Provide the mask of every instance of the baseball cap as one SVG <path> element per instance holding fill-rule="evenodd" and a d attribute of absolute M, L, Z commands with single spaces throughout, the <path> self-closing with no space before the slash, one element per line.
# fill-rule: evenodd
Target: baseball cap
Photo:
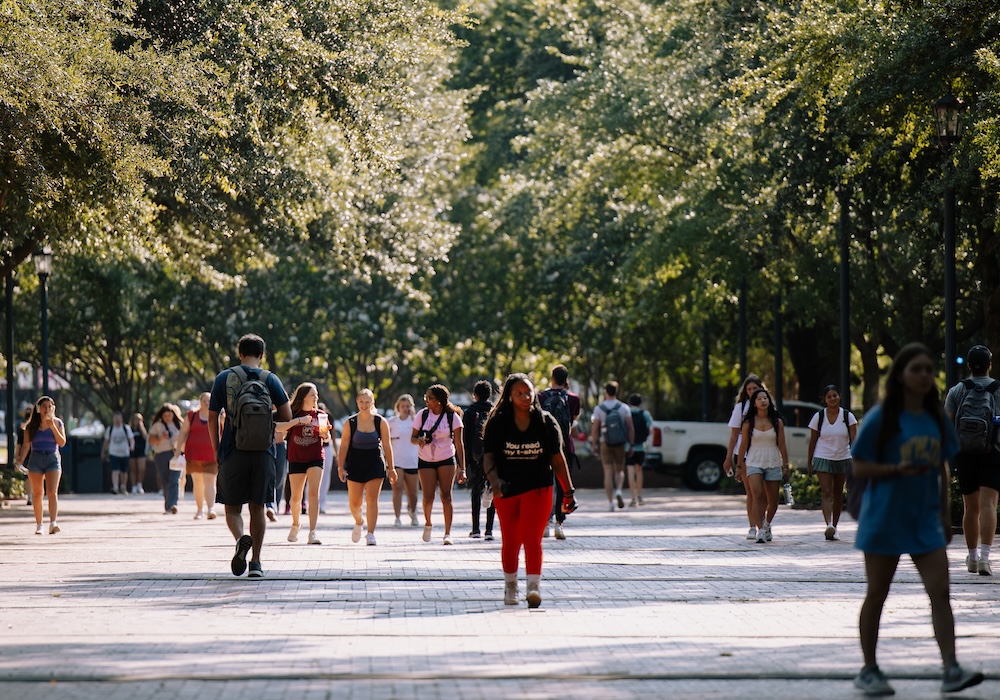
<path fill-rule="evenodd" d="M 992 360 L 992 353 L 985 345 L 976 345 L 969 349 L 967 357 L 967 362 L 970 370 L 979 372 L 988 370 Z"/>

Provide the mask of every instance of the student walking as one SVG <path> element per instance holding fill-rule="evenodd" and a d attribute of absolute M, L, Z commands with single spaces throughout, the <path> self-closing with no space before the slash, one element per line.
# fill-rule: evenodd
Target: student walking
<path fill-rule="evenodd" d="M 631 419 L 631 413 L 627 406 L 617 399 L 619 388 L 618 382 L 610 381 L 605 386 L 605 400 L 594 409 L 592 418 L 591 441 L 595 451 L 600 455 L 604 478 L 604 488 L 608 501 L 608 510 L 614 512 L 616 500 L 618 508 L 624 508 L 625 504 L 622 495 L 625 459 L 627 452 L 631 452 L 630 444 L 634 442 L 634 430 Z"/>
<path fill-rule="evenodd" d="M 131 494 L 144 494 L 143 480 L 144 482 L 147 457 L 147 448 L 148 433 L 141 413 L 135 413 L 130 422 L 130 427 L 133 433 L 133 448 L 130 454 L 130 470 Z"/>
<path fill-rule="evenodd" d="M 214 508 L 217 490 L 218 465 L 208 430 L 209 408 L 211 393 L 203 392 L 199 397 L 199 409 L 188 411 L 180 432 L 175 442 L 173 453 L 175 457 L 184 453 L 187 473 L 192 476 L 193 492 L 197 509 L 194 519 L 214 519 L 218 516 Z"/>
<path fill-rule="evenodd" d="M 518 578 L 520 551 L 524 550 L 527 579 L 526 600 L 531 609 L 541 605 L 540 580 L 543 562 L 542 537 L 551 509 L 554 475 L 562 484 L 564 495 L 562 510 L 571 513 L 576 507 L 573 486 L 563 453 L 561 430 L 553 417 L 542 409 L 530 379 L 525 374 L 511 374 L 505 381 L 500 398 L 492 410 L 484 427 L 484 468 L 492 490 L 503 533 L 501 556 L 504 579 L 504 604 L 517 605 L 519 601 Z"/>
<path fill-rule="evenodd" d="M 344 427 L 338 457 L 338 473 L 341 480 L 347 483 L 350 510 L 355 522 L 352 532 L 352 541 L 356 543 L 360 540 L 365 521 L 362 511 L 362 501 L 366 505 L 367 525 L 366 545 L 376 546 L 375 530 L 378 518 L 378 501 L 384 479 L 388 476 L 391 485 L 398 481 L 394 464 L 389 424 L 376 412 L 374 394 L 370 389 L 365 388 L 360 391 L 356 398 L 359 412 L 350 417 Z"/>
<path fill-rule="evenodd" d="M 402 394 L 394 405 L 394 415 L 387 419 L 389 426 L 394 465 L 399 476 L 395 482 L 391 483 L 393 505 L 395 517 L 394 527 L 401 527 L 402 502 L 405 491 L 409 524 L 414 527 L 418 525 L 417 511 L 419 478 L 418 473 L 418 447 L 409 440 L 413 430 L 414 415 L 416 411 L 413 397 L 409 394 Z"/>
<path fill-rule="evenodd" d="M 631 449 L 625 459 L 628 480 L 631 496 L 629 507 L 644 506 L 642 497 L 643 467 L 645 461 L 646 443 L 650 434 L 652 419 L 649 413 L 641 407 L 642 399 L 641 394 L 633 393 L 628 398 L 634 432 L 634 439 L 631 445 Z"/>
<path fill-rule="evenodd" d="M 763 543 L 772 541 L 772 521 L 777 510 L 779 489 L 783 478 L 788 479 L 789 466 L 785 441 L 784 424 L 767 390 L 759 389 L 750 396 L 751 407 L 744 420 L 741 439 L 745 452 L 740 458 L 748 488 L 753 494 L 753 522 L 757 525 L 756 542 Z"/>
<path fill-rule="evenodd" d="M 248 569 L 247 557 L 250 553 L 249 578 L 259 578 L 264 576 L 260 555 L 266 530 L 265 504 L 272 496 L 274 489 L 274 425 L 270 408 L 275 407 L 279 421 L 290 421 L 291 413 L 287 394 L 279 378 L 261 367 L 266 354 L 265 342 L 259 335 L 247 334 L 240 338 L 237 349 L 240 364 L 224 370 L 217 375 L 213 384 L 209 408 L 209 432 L 220 468 L 218 502 L 225 504 L 227 526 L 236 541 L 236 551 L 231 563 L 232 574 L 239 577 Z M 250 535 L 244 534 L 243 504 L 248 506 L 250 521 Z M 226 419 L 220 433 L 219 414 L 225 410 Z M 245 406 L 244 415 L 240 415 L 240 406 Z"/>
<path fill-rule="evenodd" d="M 472 527 L 469 538 L 477 539 L 481 537 L 480 525 L 481 521 L 482 497 L 487 484 L 483 464 L 483 450 L 482 427 L 494 404 L 490 400 L 493 393 L 493 384 L 488 380 L 479 380 L 473 388 L 474 403 L 463 413 L 463 433 L 467 464 L 467 471 L 471 505 Z M 491 503 L 486 510 L 485 526 L 486 532 L 492 535 L 496 507 Z"/>
<path fill-rule="evenodd" d="M 935 380 L 935 368 L 930 351 L 919 342 L 904 346 L 892 361 L 886 381 L 882 403 L 867 414 L 852 449 L 854 476 L 868 481 L 862 496 L 855 546 L 864 553 L 867 588 L 859 619 L 860 640 L 865 664 L 853 683 L 868 696 L 893 695 L 894 691 L 875 660 L 882 611 L 901 555 L 910 555 L 930 600 L 933 628 L 943 661 L 942 692 L 955 692 L 982 682 L 984 674 L 965 670 L 956 661 L 954 619 L 949 594 L 949 579 L 946 547 L 952 536 L 948 490 L 949 478 L 948 461 L 958 452 L 955 433 L 942 408 Z"/>
<path fill-rule="evenodd" d="M 19 444 L 14 464 L 22 469 L 27 468 L 32 497 L 32 505 L 36 524 L 35 535 L 43 535 L 43 497 L 48 496 L 49 534 L 57 534 L 61 529 L 58 523 L 58 492 L 62 471 L 60 449 L 66 445 L 66 434 L 64 422 L 55 415 L 56 405 L 51 397 L 43 394 L 34 405 L 31 415 L 24 428 L 24 440 Z"/>
<path fill-rule="evenodd" d="M 579 468 L 579 460 L 575 452 L 574 431 L 582 409 L 582 405 L 579 395 L 570 390 L 568 369 L 562 364 L 558 364 L 550 371 L 549 388 L 538 393 L 539 402 L 545 412 L 550 413 L 560 427 L 563 440 L 563 453 L 568 469 L 572 470 L 574 465 Z M 562 509 L 563 494 L 561 485 L 558 479 L 553 480 L 553 503 L 549 521 L 543 533 L 543 537 L 547 537 L 552 528 L 556 539 L 562 540 L 566 539 L 565 528 L 566 514 Z"/>
<path fill-rule="evenodd" d="M 180 495 L 180 483 L 182 471 L 170 470 L 170 464 L 176 441 L 182 426 L 179 407 L 166 402 L 157 410 L 149 431 L 149 442 L 154 448 L 154 460 L 164 497 L 165 514 L 177 514 Z"/>
<path fill-rule="evenodd" d="M 966 559 L 967 572 L 985 576 L 992 576 L 990 557 L 997 523 L 997 506 L 1000 493 L 1000 451 L 992 425 L 992 418 L 1000 413 L 1000 383 L 991 378 L 992 353 L 986 346 L 977 345 L 968 350 L 967 363 L 972 375 L 950 389 L 945 402 L 946 413 L 959 432 L 959 451 L 954 460 L 964 507 L 963 532 L 968 551 Z"/>
<path fill-rule="evenodd" d="M 753 494 L 745 477 L 744 467 L 740 459 L 743 455 L 741 448 L 742 441 L 741 437 L 744 420 L 751 406 L 750 396 L 759 389 L 765 388 L 758 375 L 750 374 L 743 381 L 735 401 L 728 424 L 731 430 L 727 453 L 723 466 L 725 473 L 744 485 L 747 519 L 750 526 L 745 539 L 756 540 L 758 523 L 754 520 L 755 509 L 753 501 Z"/>
<path fill-rule="evenodd" d="M 811 432 L 807 458 L 807 475 L 811 476 L 814 470 L 817 474 L 821 489 L 821 506 L 825 524 L 824 537 L 829 541 L 839 540 L 837 528 L 843 507 L 844 485 L 852 467 L 851 446 L 856 438 L 857 420 L 851 412 L 840 406 L 841 397 L 838 388 L 832 384 L 824 387 L 822 400 L 826 408 L 814 415 L 809 424 Z"/>
<path fill-rule="evenodd" d="M 316 385 L 305 381 L 296 388 L 290 405 L 293 421 L 287 432 L 288 479 L 291 486 L 291 502 L 296 505 L 300 503 L 307 485 L 307 509 L 309 525 L 308 544 L 317 545 L 322 544 L 316 531 L 320 506 L 320 492 L 325 461 L 323 440 L 329 436 L 331 428 L 328 414 L 318 408 L 318 391 Z M 300 529 L 300 508 L 292 508 L 292 526 L 286 538 L 290 542 L 297 542 Z"/>
<path fill-rule="evenodd" d="M 425 523 L 422 538 L 424 542 L 430 542 L 432 533 L 431 516 L 436 492 L 440 493 L 445 528 L 443 545 L 452 545 L 451 528 L 453 517 L 452 489 L 457 476 L 458 484 L 466 482 L 465 455 L 463 440 L 462 411 L 450 401 L 450 391 L 439 383 L 428 388 L 424 398 L 427 406 L 419 411 L 415 418 L 410 442 L 418 446 L 418 474 L 423 494 L 422 503 Z"/>
<path fill-rule="evenodd" d="M 123 495 L 127 492 L 127 484 L 129 472 L 129 460 L 135 445 L 134 436 L 130 427 L 126 425 L 121 411 L 114 411 L 112 419 L 112 425 L 105 430 L 105 435 L 102 447 L 102 461 L 109 461 L 112 481 L 112 494 Z"/>

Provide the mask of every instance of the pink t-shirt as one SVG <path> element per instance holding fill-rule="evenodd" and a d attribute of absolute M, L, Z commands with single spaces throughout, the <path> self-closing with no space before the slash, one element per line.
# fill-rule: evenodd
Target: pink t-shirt
<path fill-rule="evenodd" d="M 449 428 L 449 416 L 430 413 L 426 407 L 417 413 L 412 426 L 416 430 L 431 430 L 441 416 L 441 420 L 433 434 L 433 439 L 431 443 L 418 445 L 418 458 L 427 462 L 439 462 L 455 457 L 456 451 L 452 435 L 454 429 L 462 427 L 462 415 L 458 412 L 451 414 L 451 428 Z"/>

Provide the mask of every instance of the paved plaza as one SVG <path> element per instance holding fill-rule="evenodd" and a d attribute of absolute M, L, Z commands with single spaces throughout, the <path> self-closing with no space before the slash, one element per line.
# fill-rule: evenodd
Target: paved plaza
<path fill-rule="evenodd" d="M 864 586 L 861 557 L 853 547 L 854 523 L 843 522 L 841 542 L 825 542 L 820 513 L 779 508 L 772 544 L 747 542 L 742 498 L 665 488 L 648 491 L 645 507 L 607 512 L 602 491 L 580 491 L 581 509 L 568 520 L 567 541 L 546 540 L 541 609 L 503 606 L 499 541 L 471 540 L 467 492 L 456 491 L 456 545 L 443 547 L 439 505 L 431 544 L 420 541 L 421 528 L 393 528 L 388 493 L 384 491 L 377 547 L 351 543 L 345 492 L 331 493 L 331 514 L 320 518 L 321 546 L 286 542 L 290 515 L 269 526 L 263 556 L 265 579 L 233 578 L 228 568 L 235 546 L 223 520 L 193 520 L 194 506 L 188 493 L 177 516 L 165 516 L 161 496 L 66 496 L 61 499 L 60 534 L 35 536 L 31 511 L 22 500 L 0 511 L 0 593 L 3 633 L 0 643 L 0 698 L 18 700 L 217 698 L 673 698 L 857 698 L 850 681 L 862 663 L 855 624 Z M 902 562 L 883 620 L 880 662 L 901 698 L 939 698 L 940 662 L 932 636 L 928 603 L 911 562 Z M 955 697 L 1000 698 L 1000 581 L 966 573 L 959 535 L 949 549 L 959 657 L 965 665 L 985 671 L 988 681 Z"/>

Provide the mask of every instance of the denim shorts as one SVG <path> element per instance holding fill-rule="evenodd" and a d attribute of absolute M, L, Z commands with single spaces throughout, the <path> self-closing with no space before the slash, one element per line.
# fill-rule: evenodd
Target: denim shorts
<path fill-rule="evenodd" d="M 40 474 L 44 474 L 48 472 L 61 471 L 61 462 L 60 453 L 57 451 L 38 450 L 32 449 L 29 456 L 26 466 L 30 473 Z"/>
<path fill-rule="evenodd" d="M 746 469 L 747 476 L 754 474 L 759 474 L 763 476 L 765 481 L 782 481 L 782 467 L 757 467 L 748 465 Z"/>

